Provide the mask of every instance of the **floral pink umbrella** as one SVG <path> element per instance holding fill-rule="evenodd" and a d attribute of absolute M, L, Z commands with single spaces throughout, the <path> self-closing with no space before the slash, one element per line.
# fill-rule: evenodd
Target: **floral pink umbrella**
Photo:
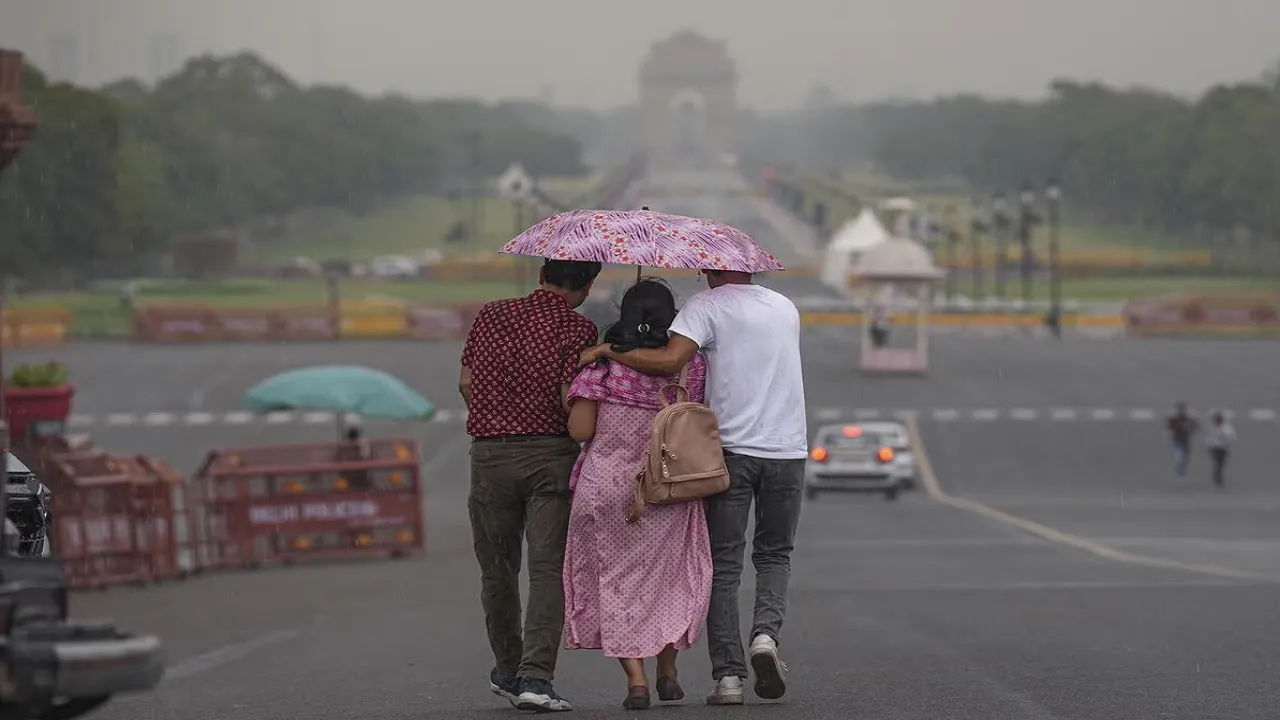
<path fill-rule="evenodd" d="M 762 248 L 746 233 L 721 222 L 650 211 L 646 208 L 638 211 L 597 210 L 585 209 L 567 211 L 546 218 L 507 243 L 500 253 L 566 260 L 590 261 L 667 269 L 718 270 L 758 273 L 785 269 L 774 256 Z"/>

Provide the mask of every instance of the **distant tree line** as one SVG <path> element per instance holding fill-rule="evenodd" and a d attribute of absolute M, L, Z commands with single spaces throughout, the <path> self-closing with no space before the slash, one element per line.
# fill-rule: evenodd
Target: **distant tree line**
<path fill-rule="evenodd" d="M 757 146 L 782 149 L 786 159 L 804 169 L 832 171 L 866 163 L 903 180 L 961 179 L 981 191 L 1016 191 L 1026 182 L 1039 189 L 1052 177 L 1061 182 L 1074 210 L 1084 210 L 1101 221 L 1147 225 L 1168 231 L 1245 229 L 1268 237 L 1280 237 L 1280 85 L 1275 74 L 1263 80 L 1217 86 L 1193 101 L 1153 90 L 1112 88 L 1097 83 L 1053 82 L 1047 99 L 1040 102 L 1003 101 L 967 94 L 930 101 L 900 101 L 812 110 L 757 129 Z"/>
<path fill-rule="evenodd" d="M 510 162 L 519 162 L 536 175 L 564 175 L 584 172 L 579 141 L 557 130 L 533 109 L 518 104 L 490 105 L 464 100 L 417 101 L 395 96 L 367 98 L 341 87 L 302 87 L 274 67 L 251 54 L 196 59 L 152 89 L 132 80 L 95 90 L 48 83 L 34 67 L 23 71 L 23 101 L 37 110 L 40 126 L 34 139 L 0 178 L 0 273 L 39 282 L 60 275 L 78 279 L 133 272 L 179 237 L 276 218 L 307 208 L 332 207 L 360 213 L 387 199 L 419 192 L 447 192 L 502 171 Z"/>

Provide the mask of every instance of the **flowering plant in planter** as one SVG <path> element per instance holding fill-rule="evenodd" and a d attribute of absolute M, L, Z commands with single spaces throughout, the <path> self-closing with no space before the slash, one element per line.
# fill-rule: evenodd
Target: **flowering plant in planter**
<path fill-rule="evenodd" d="M 55 361 L 45 363 L 19 365 L 5 382 L 5 387 L 18 389 L 53 388 L 64 386 L 68 383 L 69 374 L 65 366 Z"/>
<path fill-rule="evenodd" d="M 54 361 L 45 363 L 25 364 L 18 366 L 6 380 L 3 392 L 4 418 L 10 427 L 10 438 L 20 445 L 38 436 L 59 435 L 64 431 L 66 421 L 71 409 L 71 401 L 75 388 L 68 382 L 69 376 L 66 366 Z"/>

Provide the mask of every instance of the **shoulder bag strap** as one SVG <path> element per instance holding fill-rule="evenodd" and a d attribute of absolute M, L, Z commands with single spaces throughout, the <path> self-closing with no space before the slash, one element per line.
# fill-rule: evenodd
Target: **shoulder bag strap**
<path fill-rule="evenodd" d="M 658 393 L 660 404 L 664 407 L 672 403 L 667 400 L 668 390 L 675 390 L 675 402 L 689 402 L 690 396 L 687 387 L 687 379 L 689 372 L 689 365 L 687 362 L 680 372 L 677 384 L 668 384 L 661 387 Z"/>

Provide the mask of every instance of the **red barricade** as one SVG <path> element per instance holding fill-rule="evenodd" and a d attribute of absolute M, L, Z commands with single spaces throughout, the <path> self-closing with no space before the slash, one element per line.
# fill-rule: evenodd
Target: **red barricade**
<path fill-rule="evenodd" d="M 146 581 L 151 576 L 139 552 L 134 495 L 136 475 L 127 463 L 99 451 L 91 451 L 50 458 L 46 465 L 45 482 L 51 489 L 52 541 L 53 547 L 63 566 L 69 587 L 76 589 L 100 587 L 121 583 Z"/>
<path fill-rule="evenodd" d="M 415 440 L 379 439 L 356 444 L 322 443 L 213 449 L 196 474 L 202 496 L 200 519 L 204 541 L 201 564 L 207 567 L 234 568 L 305 559 L 373 555 L 399 556 L 425 548 L 419 447 Z"/>
<path fill-rule="evenodd" d="M 117 456 L 88 447 L 58 441 L 22 454 L 25 460 L 51 490 L 51 542 L 55 554 L 60 560 L 72 589 L 99 588 L 122 583 L 138 583 L 184 577 L 198 569 L 194 549 L 198 541 L 187 484 L 181 474 L 168 463 L 145 456 Z"/>
<path fill-rule="evenodd" d="M 139 456 L 133 459 L 141 473 L 148 478 L 149 482 L 135 485 L 135 502 L 139 551 L 151 579 L 184 579 L 190 574 L 201 570 L 196 553 L 200 541 L 197 535 L 196 510 L 188 483 L 179 471 L 167 462 L 146 456 Z"/>

